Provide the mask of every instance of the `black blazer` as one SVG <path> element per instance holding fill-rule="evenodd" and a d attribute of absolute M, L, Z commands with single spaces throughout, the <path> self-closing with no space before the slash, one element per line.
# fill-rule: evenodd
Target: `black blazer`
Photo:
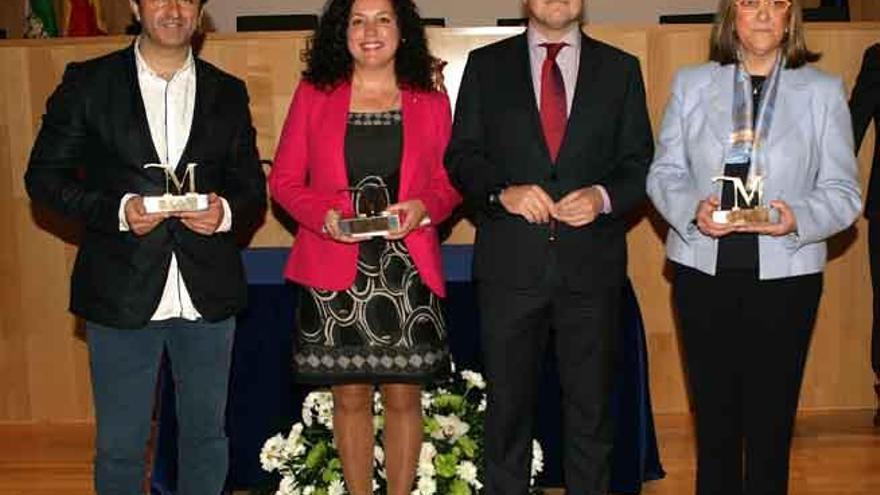
<path fill-rule="evenodd" d="M 868 48 L 864 54 L 862 65 L 850 101 L 850 107 L 857 151 L 860 146 L 871 121 L 875 122 L 875 142 L 873 158 L 865 209 L 865 216 L 869 218 L 877 216 L 880 212 L 880 156 L 880 100 L 880 42 Z"/>
<path fill-rule="evenodd" d="M 159 303 L 173 251 L 194 304 L 206 320 L 216 321 L 232 316 L 245 306 L 247 288 L 235 232 L 252 229 L 265 209 L 265 179 L 258 158 L 245 83 L 196 58 L 197 93 L 191 133 L 178 167 L 179 177 L 186 163 L 198 162 L 196 186 L 200 193 L 215 192 L 227 200 L 233 215 L 233 232 L 204 236 L 192 232 L 176 219 L 168 219 L 142 238 L 119 230 L 118 208 L 124 193 L 161 194 L 166 189 L 163 170 L 142 168 L 144 164 L 159 162 L 151 137 L 137 77 L 133 45 L 126 49 L 67 67 L 62 81 L 49 100 L 24 181 L 31 198 L 82 221 L 85 230 L 73 269 L 70 308 L 75 314 L 99 323 L 121 328 L 137 328 L 146 325 Z"/>
<path fill-rule="evenodd" d="M 456 106 L 453 134 L 445 159 L 454 183 L 478 210 L 474 268 L 475 278 L 521 287 L 533 287 L 541 282 L 548 253 L 555 249 L 568 286 L 578 288 L 604 283 L 619 284 L 624 280 L 626 265 L 625 226 L 621 216 L 643 202 L 646 175 L 653 154 L 653 140 L 645 99 L 645 91 L 638 60 L 629 54 L 583 35 L 577 86 L 565 136 L 556 163 L 552 163 L 543 134 L 533 88 L 526 34 L 522 34 L 470 52 Z M 538 184 L 557 201 L 573 190 L 596 184 L 604 186 L 610 197 L 613 212 L 580 229 L 558 224 L 556 241 L 549 241 L 549 225 L 531 225 L 524 219 L 488 205 L 486 199 L 494 189 L 515 184 Z"/>

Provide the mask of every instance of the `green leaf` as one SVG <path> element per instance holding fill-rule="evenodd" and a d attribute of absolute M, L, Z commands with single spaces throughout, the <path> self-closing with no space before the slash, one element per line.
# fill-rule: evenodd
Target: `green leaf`
<path fill-rule="evenodd" d="M 322 470 L 322 476 L 321 474 L 322 480 L 326 483 L 330 483 L 341 478 L 339 472 L 333 469 L 329 466 Z"/>
<path fill-rule="evenodd" d="M 435 458 L 434 463 L 437 474 L 442 477 L 451 478 L 456 475 L 456 469 L 458 465 L 458 457 L 452 453 L 448 453 L 444 454 L 438 454 Z"/>
<path fill-rule="evenodd" d="M 456 479 L 452 481 L 450 486 L 449 493 L 451 495 L 471 495 L 471 489 L 469 485 L 464 481 L 460 479 Z"/>
<path fill-rule="evenodd" d="M 316 469 L 323 461 L 326 456 L 328 448 L 326 442 L 322 441 L 316 445 L 311 449 L 307 455 L 305 462 L 306 467 L 310 469 Z"/>
<path fill-rule="evenodd" d="M 467 458 L 474 458 L 478 447 L 474 440 L 467 436 L 461 436 L 457 442 L 462 451 Z"/>
<path fill-rule="evenodd" d="M 456 394 L 445 394 L 434 397 L 434 402 L 437 407 L 443 409 L 452 409 L 457 411 L 461 411 L 465 403 L 464 397 Z"/>
<path fill-rule="evenodd" d="M 436 419 L 432 417 L 426 417 L 424 420 L 424 431 L 426 435 L 430 436 L 433 432 L 439 431 L 440 427 Z"/>

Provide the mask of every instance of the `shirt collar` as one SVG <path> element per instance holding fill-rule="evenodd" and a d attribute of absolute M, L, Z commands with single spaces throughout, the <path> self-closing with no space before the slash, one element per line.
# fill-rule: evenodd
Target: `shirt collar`
<path fill-rule="evenodd" d="M 562 42 L 575 49 L 575 51 L 579 51 L 582 39 L 579 23 L 573 26 L 559 42 Z M 533 22 L 530 22 L 526 32 L 527 34 L 528 44 L 531 49 L 536 49 L 541 48 L 540 45 L 549 42 L 538 30 L 534 28 Z"/>
<path fill-rule="evenodd" d="M 138 36 L 136 39 L 134 48 L 136 63 L 138 74 L 142 75 L 146 74 L 158 78 L 163 78 L 151 68 L 141 54 L 140 45 L 142 37 Z M 191 46 L 188 50 L 186 61 L 182 67 L 176 71 L 172 79 L 179 74 L 192 70 L 194 66 L 194 58 Z"/>

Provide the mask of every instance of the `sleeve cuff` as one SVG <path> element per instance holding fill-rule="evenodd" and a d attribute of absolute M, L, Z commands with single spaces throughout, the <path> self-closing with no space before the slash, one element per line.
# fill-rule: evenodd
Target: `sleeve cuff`
<path fill-rule="evenodd" d="M 601 185 L 594 186 L 598 189 L 603 199 L 603 205 L 602 214 L 610 214 L 612 211 L 612 207 L 610 197 L 605 187 Z"/>
<path fill-rule="evenodd" d="M 232 215 L 231 208 L 228 202 L 225 198 L 219 197 L 224 211 L 224 215 L 222 220 L 216 231 L 218 233 L 223 233 L 231 231 L 232 227 Z"/>
<path fill-rule="evenodd" d="M 127 221 L 125 211 L 125 207 L 128 201 L 132 198 L 137 197 L 137 194 L 131 193 L 127 193 L 121 198 L 118 211 L 119 227 L 119 232 L 126 232 L 130 231 L 130 227 Z"/>

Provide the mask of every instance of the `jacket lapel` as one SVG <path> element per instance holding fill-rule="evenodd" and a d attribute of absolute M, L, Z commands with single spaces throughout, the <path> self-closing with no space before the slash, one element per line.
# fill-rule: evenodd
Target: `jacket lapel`
<path fill-rule="evenodd" d="M 570 148 L 575 150 L 574 145 L 585 143 L 582 139 L 575 140 L 575 136 L 583 136 L 583 127 L 588 119 L 590 98 L 593 93 L 592 87 L 595 82 L 595 76 L 600 69 L 598 65 L 598 57 L 591 55 L 594 48 L 592 40 L 581 32 L 581 46 L 577 81 L 572 106 L 568 119 L 566 129 L 557 159 L 557 163 L 563 163 L 567 154 L 571 152 Z"/>
<path fill-rule="evenodd" d="M 778 91 L 767 146 L 772 147 L 782 139 L 797 126 L 798 120 L 795 112 L 806 108 L 809 103 L 804 91 L 806 87 L 799 71 L 794 70 L 783 70 L 780 76 Z"/>
<path fill-rule="evenodd" d="M 528 115 L 528 124 L 535 141 L 539 145 L 549 162 L 550 156 L 540 119 L 540 110 L 536 100 L 531 65 L 527 34 L 524 33 L 516 37 L 515 48 L 512 52 L 511 66 L 519 73 L 511 79 L 514 86 L 513 101 L 522 104 Z"/>
<path fill-rule="evenodd" d="M 726 150 L 729 145 L 732 128 L 732 117 L 734 77 L 735 66 L 731 64 L 719 66 L 713 74 L 711 83 L 703 89 L 702 96 L 703 110 L 709 125 L 713 133 Z"/>
<path fill-rule="evenodd" d="M 137 65 L 135 59 L 135 46 L 133 42 L 124 53 L 125 73 L 128 79 L 126 91 L 131 111 L 131 121 L 125 125 L 130 129 L 130 139 L 126 141 L 136 146 L 136 149 L 132 150 L 132 155 L 135 161 L 143 161 L 134 165 L 141 167 L 147 163 L 159 163 L 160 160 L 152 139 L 138 77 Z M 161 171 L 156 171 L 161 175 Z"/>

